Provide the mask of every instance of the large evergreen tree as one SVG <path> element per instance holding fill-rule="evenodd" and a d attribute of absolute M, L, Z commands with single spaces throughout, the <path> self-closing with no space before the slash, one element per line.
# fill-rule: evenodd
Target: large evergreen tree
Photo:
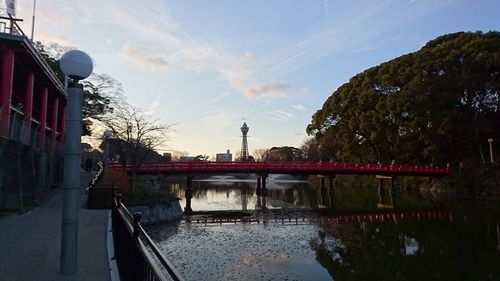
<path fill-rule="evenodd" d="M 377 161 L 388 162 L 394 159 L 399 162 L 412 163 L 429 163 L 444 164 L 449 162 L 456 163 L 463 161 L 484 161 L 484 156 L 487 152 L 487 138 L 493 138 L 500 143 L 500 112 L 499 108 L 500 74 L 500 32 L 476 33 L 459 32 L 442 36 L 430 41 L 419 51 L 402 56 L 367 70 L 351 78 L 349 82 L 341 86 L 327 99 L 322 108 L 316 112 L 307 128 L 308 133 L 316 136 L 323 157 L 337 159 L 343 161 Z"/>

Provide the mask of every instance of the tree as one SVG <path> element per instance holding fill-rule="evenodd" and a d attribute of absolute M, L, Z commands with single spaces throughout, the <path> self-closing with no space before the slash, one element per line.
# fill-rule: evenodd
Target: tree
<path fill-rule="evenodd" d="M 209 157 L 210 156 L 204 155 L 200 155 L 202 154 L 195 156 L 193 160 L 194 161 L 207 161 Z"/>
<path fill-rule="evenodd" d="M 303 161 L 302 151 L 299 149 L 294 147 L 284 146 L 282 147 L 273 147 L 268 151 L 267 155 L 266 160 L 271 161 Z"/>
<path fill-rule="evenodd" d="M 432 163 L 441 164 L 465 161 L 479 162 L 488 138 L 500 139 L 500 130 L 497 123 L 500 118 L 500 32 L 470 33 L 460 32 L 442 36 L 430 41 L 419 51 L 402 56 L 367 70 L 351 78 L 348 83 L 341 86 L 327 99 L 322 108 L 316 112 L 307 128 L 308 134 L 315 136 L 319 143 L 322 156 L 347 161 L 374 161 L 389 162 L 394 158 L 397 162 L 412 163 Z"/>
<path fill-rule="evenodd" d="M 303 158 L 307 161 L 316 162 L 320 160 L 321 159 L 320 155 L 320 146 L 318 141 L 313 137 L 306 139 L 303 143 L 300 148 Z M 325 155 L 327 154 L 326 152 Z"/>
<path fill-rule="evenodd" d="M 34 42 L 34 46 L 37 51 L 42 58 L 48 65 L 54 73 L 61 83 L 64 83 L 64 75 L 60 68 L 59 64 L 59 60 L 64 53 L 72 49 L 72 48 L 62 46 L 58 44 L 54 43 L 47 46 L 44 45 L 39 41 Z"/>
<path fill-rule="evenodd" d="M 235 161 L 238 162 L 254 162 L 255 160 L 253 156 L 252 155 L 248 155 L 246 159 L 243 159 L 241 152 L 242 151 L 238 151 L 236 152 L 235 153 Z"/>
<path fill-rule="evenodd" d="M 126 104 L 124 94 L 121 83 L 117 80 L 106 74 L 92 74 L 91 77 L 83 82 L 84 88 L 84 104 L 82 109 L 83 127 L 83 131 L 82 135 L 91 135 L 92 131 L 92 127 L 96 121 L 102 121 L 118 107 L 124 106 Z"/>
<path fill-rule="evenodd" d="M 114 111 L 112 115 L 102 120 L 107 127 L 112 131 L 115 138 L 121 140 L 120 158 L 121 162 L 124 167 L 128 162 L 132 167 L 132 174 L 131 189 L 133 189 L 134 181 L 137 175 L 138 169 L 151 154 L 155 153 L 155 149 L 159 147 L 168 140 L 168 135 L 171 130 L 173 125 L 164 122 L 158 118 L 154 118 L 144 112 L 138 108 L 125 104 Z"/>
<path fill-rule="evenodd" d="M 83 81 L 84 89 L 84 101 L 82 109 L 82 135 L 90 136 L 92 132 L 92 126 L 95 120 L 101 120 L 107 113 L 112 113 L 114 108 L 119 104 L 124 102 L 124 96 L 121 83 L 107 74 L 93 74 L 91 77 Z M 34 43 L 35 47 L 38 52 L 55 74 L 62 84 L 64 81 L 64 75 L 61 70 L 59 64 L 59 60 L 64 53 L 71 49 L 57 44 L 53 44 L 46 46 L 39 41 Z"/>
<path fill-rule="evenodd" d="M 263 148 L 258 148 L 260 149 L 255 149 L 254 148 L 253 153 L 255 156 L 255 160 L 258 161 L 265 161 L 267 160 L 267 156 L 269 149 Z"/>

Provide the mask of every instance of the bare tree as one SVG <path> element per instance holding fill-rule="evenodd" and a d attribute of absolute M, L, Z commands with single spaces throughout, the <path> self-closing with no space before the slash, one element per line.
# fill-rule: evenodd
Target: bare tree
<path fill-rule="evenodd" d="M 268 156 L 269 149 L 264 148 L 261 148 L 253 150 L 253 154 L 255 155 L 255 160 L 258 161 L 263 161 L 267 160 L 267 156 Z"/>
<path fill-rule="evenodd" d="M 134 181 L 137 175 L 138 168 L 143 164 L 148 157 L 156 153 L 155 150 L 167 141 L 169 132 L 171 132 L 173 125 L 164 122 L 158 118 L 152 117 L 140 109 L 126 104 L 124 104 L 115 110 L 112 116 L 110 116 L 103 121 L 108 128 L 112 130 L 115 139 L 120 140 L 121 145 L 120 154 L 120 158 L 122 165 L 131 164 L 132 168 L 132 177 L 131 188 L 133 189 Z"/>
<path fill-rule="evenodd" d="M 126 103 L 123 89 L 121 83 L 117 80 L 106 74 L 93 74 L 90 78 L 84 81 L 84 93 L 83 120 L 83 135 L 91 135 L 95 122 L 103 121 L 110 116 L 108 115 L 115 111 L 115 108 L 123 107 Z"/>

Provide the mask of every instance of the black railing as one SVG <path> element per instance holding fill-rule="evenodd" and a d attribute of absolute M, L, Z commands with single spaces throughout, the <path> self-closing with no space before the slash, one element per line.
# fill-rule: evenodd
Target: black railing
<path fill-rule="evenodd" d="M 178 280 L 183 280 L 182 278 L 172 265 L 161 252 L 145 231 L 140 224 L 141 213 L 135 213 L 133 216 L 122 203 L 119 195 L 114 197 L 113 201 L 112 216 L 112 221 L 115 255 L 120 275 L 121 281 L 155 281 Z"/>

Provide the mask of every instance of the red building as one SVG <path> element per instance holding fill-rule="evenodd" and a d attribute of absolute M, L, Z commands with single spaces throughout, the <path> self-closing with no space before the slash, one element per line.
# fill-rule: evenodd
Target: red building
<path fill-rule="evenodd" d="M 8 187 L 22 179 L 21 175 L 32 170 L 33 175 L 40 177 L 34 181 L 35 196 L 38 190 L 52 186 L 59 175 L 57 165 L 62 156 L 62 146 L 64 139 L 65 115 L 67 97 L 62 84 L 15 22 L 17 20 L 7 17 L 0 17 L 0 136 L 1 144 L 0 159 L 0 208 L 4 205 L 9 196 Z M 28 166 L 30 155 L 33 160 L 31 170 Z M 13 166 L 16 161 L 22 163 L 18 163 L 17 174 Z"/>

